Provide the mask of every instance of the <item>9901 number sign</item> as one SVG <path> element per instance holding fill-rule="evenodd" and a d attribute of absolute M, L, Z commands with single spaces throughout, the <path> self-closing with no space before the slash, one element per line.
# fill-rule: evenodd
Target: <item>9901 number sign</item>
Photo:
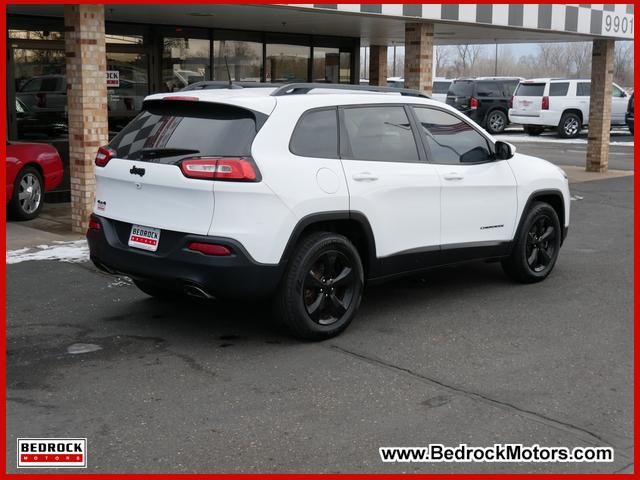
<path fill-rule="evenodd" d="M 633 18 L 629 19 L 627 16 L 622 16 L 614 15 L 607 13 L 605 16 L 604 24 L 606 32 L 610 32 L 628 34 L 626 33 L 633 34 L 634 26 L 633 24 L 634 22 Z"/>

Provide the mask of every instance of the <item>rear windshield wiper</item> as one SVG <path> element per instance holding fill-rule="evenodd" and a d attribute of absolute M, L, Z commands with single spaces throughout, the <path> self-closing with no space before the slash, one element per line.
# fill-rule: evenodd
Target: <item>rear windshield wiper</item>
<path fill-rule="evenodd" d="M 157 158 L 174 156 L 200 153 L 200 150 L 181 148 L 142 148 L 140 151 L 140 158 Z"/>

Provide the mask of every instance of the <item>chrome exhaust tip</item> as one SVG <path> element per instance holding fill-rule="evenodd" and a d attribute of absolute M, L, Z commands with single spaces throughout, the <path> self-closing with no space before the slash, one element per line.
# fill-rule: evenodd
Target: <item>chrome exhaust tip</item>
<path fill-rule="evenodd" d="M 186 284 L 183 289 L 185 294 L 193 297 L 210 300 L 215 299 L 215 297 L 207 292 L 199 286 L 192 284 Z"/>

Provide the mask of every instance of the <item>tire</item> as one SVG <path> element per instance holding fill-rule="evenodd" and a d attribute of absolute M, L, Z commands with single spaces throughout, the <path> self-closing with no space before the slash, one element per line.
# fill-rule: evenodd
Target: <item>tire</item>
<path fill-rule="evenodd" d="M 289 262 L 275 301 L 275 316 L 295 338 L 311 340 L 322 340 L 336 336 L 346 329 L 356 315 L 361 301 L 364 284 L 364 274 L 361 259 L 354 245 L 345 236 L 327 232 L 312 233 L 303 239 L 297 247 Z"/>
<path fill-rule="evenodd" d="M 187 297 L 182 292 L 175 290 L 161 287 L 154 283 L 144 280 L 132 279 L 132 280 L 136 287 L 144 293 L 152 297 L 165 301 L 174 301 L 183 299 Z"/>
<path fill-rule="evenodd" d="M 508 124 L 508 120 L 507 116 L 503 111 L 499 110 L 493 110 L 488 113 L 485 122 L 487 131 L 492 134 L 498 134 L 504 131 Z"/>
<path fill-rule="evenodd" d="M 42 209 L 44 197 L 44 185 L 42 176 L 38 170 L 32 166 L 26 166 L 20 171 L 15 180 L 13 196 L 8 206 L 8 212 L 11 218 L 24 221 L 33 219 L 37 217 Z"/>
<path fill-rule="evenodd" d="M 521 283 L 534 283 L 544 280 L 552 271 L 557 259 L 561 243 L 562 230 L 557 213 L 550 205 L 544 202 L 535 202 L 528 211 L 517 237 L 510 256 L 502 262 L 503 269 L 509 278 Z"/>
<path fill-rule="evenodd" d="M 544 131 L 544 127 L 532 125 L 525 125 L 523 128 L 525 133 L 531 136 L 536 136 L 541 135 Z"/>
<path fill-rule="evenodd" d="M 564 113 L 561 118 L 560 122 L 558 126 L 558 136 L 562 138 L 575 138 L 579 135 L 582 128 L 582 122 L 580 118 L 577 114 L 573 113 Z"/>

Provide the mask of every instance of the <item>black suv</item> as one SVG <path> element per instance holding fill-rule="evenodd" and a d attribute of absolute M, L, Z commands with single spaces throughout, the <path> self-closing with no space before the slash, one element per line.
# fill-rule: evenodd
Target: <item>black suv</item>
<path fill-rule="evenodd" d="M 483 127 L 491 134 L 501 133 L 509 123 L 508 112 L 511 98 L 520 80 L 516 78 L 496 78 L 457 79 L 450 85 L 447 95 L 447 103 L 464 113 Z"/>
<path fill-rule="evenodd" d="M 631 134 L 633 135 L 634 127 L 634 93 L 633 93 L 630 98 L 628 104 L 627 111 L 625 115 L 625 122 L 627 125 Z"/>

